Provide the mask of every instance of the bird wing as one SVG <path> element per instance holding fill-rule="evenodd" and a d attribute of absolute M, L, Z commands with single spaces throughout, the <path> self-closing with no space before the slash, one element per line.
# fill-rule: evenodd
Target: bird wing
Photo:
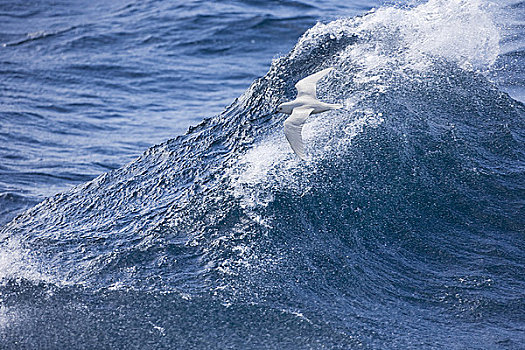
<path fill-rule="evenodd" d="M 306 158 L 304 152 L 304 146 L 302 138 L 302 131 L 303 125 L 306 119 L 311 113 L 315 109 L 313 108 L 298 107 L 293 109 L 292 114 L 285 120 L 284 125 L 284 132 L 287 139 L 292 149 L 301 159 L 305 160 Z"/>
<path fill-rule="evenodd" d="M 303 95 L 307 95 L 316 98 L 316 85 L 318 81 L 335 68 L 331 67 L 313 74 L 297 82 L 295 86 L 298 92 L 297 98 Z"/>

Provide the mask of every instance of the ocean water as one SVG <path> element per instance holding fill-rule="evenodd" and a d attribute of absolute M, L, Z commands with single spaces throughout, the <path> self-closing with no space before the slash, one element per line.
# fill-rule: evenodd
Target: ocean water
<path fill-rule="evenodd" d="M 413 1 L 184 1 L 42 1 L 0 1 L 0 349 L 524 349 L 525 337 L 525 3 L 521 1 L 443 0 Z M 303 131 L 308 161 L 302 162 L 293 155 L 281 131 L 285 115 L 271 113 L 279 103 L 295 98 L 294 84 L 301 78 L 332 65 L 336 70 L 318 84 L 318 94 L 323 101 L 342 103 L 345 108 L 309 117 Z"/>

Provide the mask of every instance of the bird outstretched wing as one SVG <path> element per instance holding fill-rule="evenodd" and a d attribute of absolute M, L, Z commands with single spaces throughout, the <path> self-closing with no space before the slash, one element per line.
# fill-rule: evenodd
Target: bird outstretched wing
<path fill-rule="evenodd" d="M 302 96 L 307 95 L 316 98 L 316 85 L 318 81 L 335 68 L 331 67 L 313 74 L 297 82 L 295 86 L 298 92 L 297 98 Z"/>
<path fill-rule="evenodd" d="M 303 125 L 306 119 L 311 113 L 315 109 L 313 108 L 298 107 L 292 110 L 292 114 L 285 120 L 284 125 L 284 132 L 287 139 L 292 149 L 301 159 L 305 160 L 306 158 L 304 152 L 304 146 L 302 138 L 302 131 Z"/>

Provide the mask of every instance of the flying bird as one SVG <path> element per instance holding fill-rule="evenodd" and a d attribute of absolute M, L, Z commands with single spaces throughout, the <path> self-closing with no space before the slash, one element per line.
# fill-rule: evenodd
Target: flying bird
<path fill-rule="evenodd" d="M 306 119 L 311 114 L 318 114 L 330 110 L 342 108 L 342 104 L 330 104 L 319 101 L 316 96 L 316 85 L 318 81 L 335 68 L 331 67 L 320 71 L 305 78 L 297 82 L 295 86 L 298 92 L 296 99 L 292 101 L 281 104 L 277 107 L 277 112 L 285 113 L 291 115 L 284 121 L 284 133 L 292 149 L 302 160 L 306 159 L 304 151 L 304 146 L 302 138 L 302 129 Z"/>

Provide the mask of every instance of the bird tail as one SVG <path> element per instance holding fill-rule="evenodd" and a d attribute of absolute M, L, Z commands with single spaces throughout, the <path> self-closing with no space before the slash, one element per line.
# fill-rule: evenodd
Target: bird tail
<path fill-rule="evenodd" d="M 338 109 L 343 108 L 343 105 L 341 104 L 332 104 L 330 105 L 331 109 Z"/>

